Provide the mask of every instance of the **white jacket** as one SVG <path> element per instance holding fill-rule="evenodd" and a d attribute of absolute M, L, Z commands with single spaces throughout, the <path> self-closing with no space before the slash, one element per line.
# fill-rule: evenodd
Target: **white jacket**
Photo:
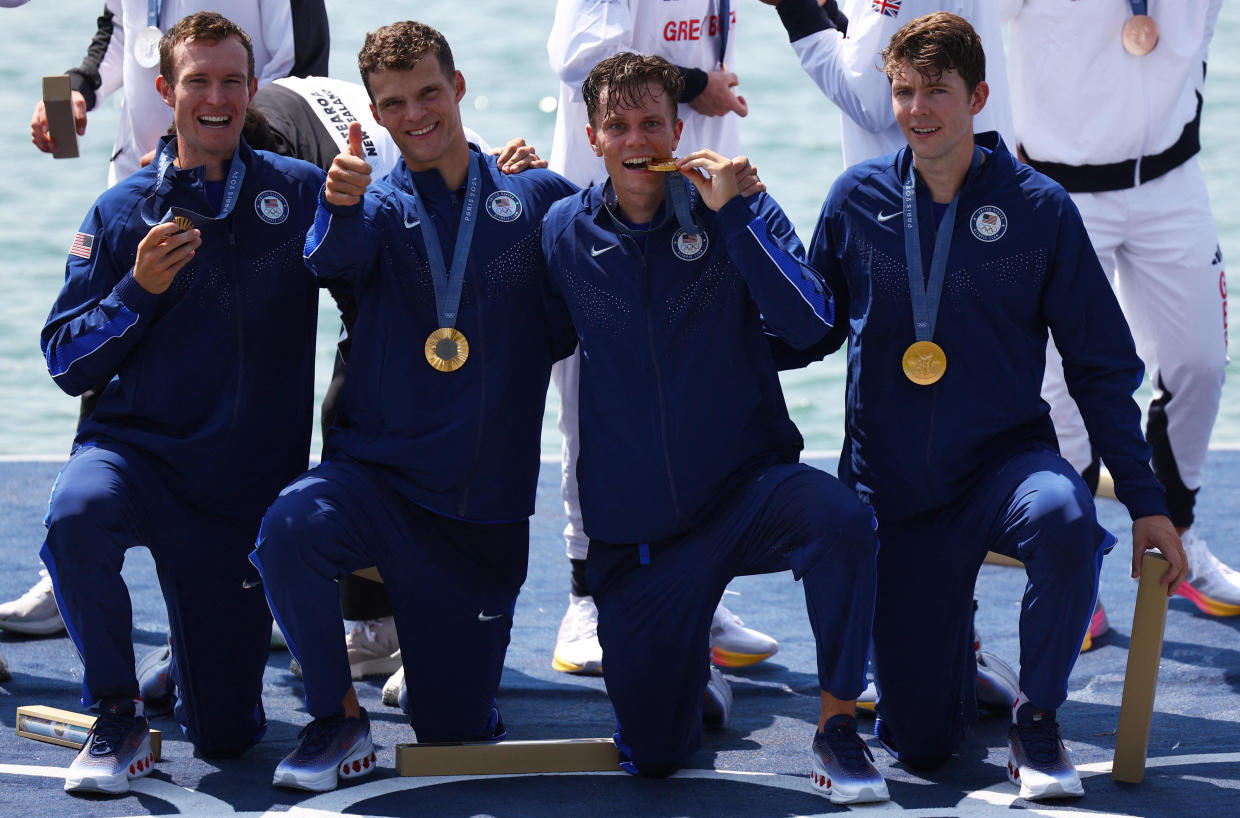
<path fill-rule="evenodd" d="M 549 63 L 561 82 L 558 111 L 549 167 L 581 187 L 607 178 L 602 160 L 594 155 L 586 136 L 587 116 L 579 88 L 597 61 L 623 51 L 659 55 L 679 66 L 709 71 L 719 68 L 718 0 L 559 0 L 548 44 Z M 685 123 L 676 155 L 682 155 L 707 147 L 729 158 L 740 154 L 738 116 L 731 112 L 721 117 L 706 117 L 684 104 L 679 106 L 679 116 Z M 724 62 L 729 70 L 736 72 L 733 58 L 738 8 L 753 0 L 731 0 L 731 27 Z"/>
<path fill-rule="evenodd" d="M 1033 159 L 1071 165 L 1106 164 L 1157 154 L 1174 144 L 1196 113 L 1198 93 L 1203 87 L 1203 67 L 1222 0 L 1149 0 L 1148 12 L 1159 26 L 1159 40 L 1153 51 L 1142 57 L 1133 56 L 1122 48 L 1121 29 L 1132 13 L 1128 0 L 1092 0 L 1083 3 L 1060 0 L 1008 1 L 1011 7 L 1010 52 L 1014 119 L 1017 137 L 1026 154 Z"/>
<path fill-rule="evenodd" d="M 821 31 L 792 43 L 806 73 L 842 112 L 842 149 L 845 166 L 901 149 L 907 143 L 893 115 L 889 80 L 883 71 L 880 54 L 900 27 L 918 17 L 937 11 L 948 11 L 967 19 L 980 35 L 986 55 L 986 80 L 991 93 L 983 111 L 973 119 L 976 132 L 997 130 L 1007 144 L 1012 144 L 1013 130 L 999 13 L 994 0 L 951 0 L 942 3 L 929 0 L 902 0 L 893 17 L 879 12 L 870 0 L 846 0 L 841 5 L 849 21 L 847 38 L 834 29 Z"/>
<path fill-rule="evenodd" d="M 143 68 L 135 60 L 131 45 L 147 26 L 148 0 L 105 0 L 114 17 L 114 30 L 99 71 L 101 83 L 96 93 L 99 100 L 123 87 L 125 96 L 109 173 L 109 186 L 139 169 L 141 156 L 155 147 L 172 123 L 172 109 L 164 103 L 155 86 L 159 67 Z M 252 39 L 256 75 L 261 85 L 288 74 L 295 57 L 292 20 L 289 0 L 216 0 L 212 3 L 190 0 L 162 0 L 159 27 L 164 32 L 185 16 L 204 10 L 216 11 L 240 26 Z"/>

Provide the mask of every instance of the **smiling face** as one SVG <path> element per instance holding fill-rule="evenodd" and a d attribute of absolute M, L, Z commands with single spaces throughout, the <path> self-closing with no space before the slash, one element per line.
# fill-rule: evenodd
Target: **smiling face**
<path fill-rule="evenodd" d="M 465 93 L 465 80 L 458 70 L 446 75 L 436 55 L 428 54 L 416 62 L 410 70 L 386 69 L 370 73 L 367 78 L 373 101 L 372 110 L 378 123 L 389 132 L 409 167 L 417 172 L 438 168 L 446 161 L 466 156 L 468 152 L 460 117 L 459 104 Z"/>
<path fill-rule="evenodd" d="M 179 42 L 173 48 L 173 78 L 171 83 L 162 76 L 157 78 L 157 87 L 166 104 L 173 108 L 178 141 L 178 166 L 185 168 L 205 166 L 208 179 L 223 179 L 227 166 L 238 146 L 247 108 L 257 88 L 257 81 L 249 76 L 247 51 L 239 40 L 229 37 L 221 40 L 194 40 Z"/>
<path fill-rule="evenodd" d="M 892 102 L 896 120 L 913 151 L 918 168 L 942 164 L 951 165 L 963 160 L 966 164 L 973 151 L 973 116 L 982 111 L 988 95 L 986 82 L 980 82 L 970 91 L 964 79 L 953 69 L 944 70 L 938 77 L 928 78 L 907 62 L 903 62 L 900 70 L 891 75 Z"/>
<path fill-rule="evenodd" d="M 664 195 L 666 174 L 646 169 L 645 164 L 653 159 L 671 157 L 681 135 L 684 123 L 676 117 L 675 102 L 667 97 L 659 84 L 649 81 L 645 93 L 621 100 L 614 107 L 608 105 L 606 88 L 602 91 L 599 120 L 587 126 L 587 135 L 595 154 L 602 157 L 620 205 L 626 216 L 632 217 L 634 212 L 653 214 Z"/>

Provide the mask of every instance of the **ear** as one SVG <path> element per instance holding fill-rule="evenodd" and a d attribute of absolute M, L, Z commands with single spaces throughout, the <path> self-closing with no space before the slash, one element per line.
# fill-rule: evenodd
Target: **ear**
<path fill-rule="evenodd" d="M 257 90 L 258 86 L 258 81 L 256 77 L 251 77 L 249 85 L 249 102 L 252 102 Z"/>
<path fill-rule="evenodd" d="M 684 125 L 684 120 L 677 118 L 673 130 L 672 150 L 675 150 L 681 137 Z"/>
<path fill-rule="evenodd" d="M 455 94 L 456 94 L 455 99 L 457 103 L 461 102 L 466 92 L 466 84 L 462 73 L 459 70 L 455 72 L 454 80 Z"/>
<path fill-rule="evenodd" d="M 156 76 L 156 89 L 167 106 L 175 108 L 175 95 L 173 86 L 161 75 Z"/>
<path fill-rule="evenodd" d="M 988 84 L 984 81 L 980 81 L 974 90 L 971 99 L 970 111 L 971 115 L 977 115 L 984 107 L 988 99 L 989 91 Z"/>
<path fill-rule="evenodd" d="M 372 101 L 369 106 L 370 111 L 376 123 L 382 126 L 382 120 L 380 115 L 376 107 Z"/>
<path fill-rule="evenodd" d="M 597 141 L 597 136 L 592 126 L 587 123 L 586 132 L 589 143 L 595 155 L 601 158 L 602 154 L 602 150 Z"/>

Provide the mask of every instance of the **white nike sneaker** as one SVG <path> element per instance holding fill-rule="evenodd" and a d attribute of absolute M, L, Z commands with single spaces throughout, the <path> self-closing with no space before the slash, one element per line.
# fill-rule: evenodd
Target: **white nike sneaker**
<path fill-rule="evenodd" d="M 1180 538 L 1188 558 L 1189 576 L 1176 592 L 1189 599 L 1203 612 L 1211 616 L 1226 617 L 1240 615 L 1240 573 L 1220 561 L 1209 549 L 1205 539 L 1199 536 L 1191 528 Z"/>
<path fill-rule="evenodd" d="M 714 665 L 729 668 L 742 667 L 758 663 L 774 655 L 778 650 L 778 643 L 774 638 L 748 627 L 720 601 L 715 610 L 712 621 L 710 634 L 711 660 Z"/>
<path fill-rule="evenodd" d="M 346 646 L 352 679 L 357 680 L 372 676 L 388 676 L 401 666 L 401 653 L 394 618 L 390 616 L 374 620 L 354 621 L 345 620 Z"/>
<path fill-rule="evenodd" d="M 570 595 L 570 604 L 561 622 L 551 665 L 557 671 L 582 675 L 602 675 L 602 651 L 597 634 L 598 612 L 592 597 Z"/>
<path fill-rule="evenodd" d="M 41 569 L 41 579 L 19 598 L 0 605 L 0 629 L 18 633 L 33 635 L 50 635 L 62 632 L 65 628 L 55 600 L 51 579 L 46 569 Z"/>

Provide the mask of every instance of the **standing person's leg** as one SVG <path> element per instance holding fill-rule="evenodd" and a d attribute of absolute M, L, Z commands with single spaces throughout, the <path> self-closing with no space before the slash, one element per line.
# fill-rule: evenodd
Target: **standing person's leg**
<path fill-rule="evenodd" d="M 1194 524 L 1195 497 L 1203 484 L 1204 469 L 1212 428 L 1219 409 L 1227 362 L 1226 274 L 1205 183 L 1195 158 L 1172 171 L 1123 194 L 1131 222 L 1130 232 L 1117 253 L 1117 290 L 1154 393 L 1148 408 L 1146 434 L 1153 450 L 1152 465 L 1166 492 L 1171 521 L 1180 532 L 1189 561 L 1190 575 L 1178 590 L 1205 613 L 1217 616 L 1240 615 L 1240 574 L 1216 559 Z M 1081 214 L 1089 221 L 1088 201 Z"/>
<path fill-rule="evenodd" d="M 405 645 L 437 645 L 435 662 L 417 652 L 404 651 L 409 718 L 419 742 L 500 740 L 505 731 L 495 699 L 500 682 L 518 595 L 526 577 L 529 543 L 529 521 L 488 524 L 474 523 L 444 517 L 410 503 L 405 508 L 405 536 L 402 542 L 389 541 L 385 552 L 377 555 L 380 572 L 386 576 L 400 638 Z"/>
<path fill-rule="evenodd" d="M 259 740 L 267 729 L 261 698 L 263 677 L 270 648 L 271 616 L 257 570 L 248 560 L 257 526 L 255 522 L 239 523 L 195 508 L 184 503 L 166 503 L 150 512 L 157 518 L 158 534 L 150 543 L 168 612 L 173 656 L 171 675 L 176 685 L 177 699 L 173 713 L 197 751 L 206 758 L 224 758 L 239 755 Z"/>

